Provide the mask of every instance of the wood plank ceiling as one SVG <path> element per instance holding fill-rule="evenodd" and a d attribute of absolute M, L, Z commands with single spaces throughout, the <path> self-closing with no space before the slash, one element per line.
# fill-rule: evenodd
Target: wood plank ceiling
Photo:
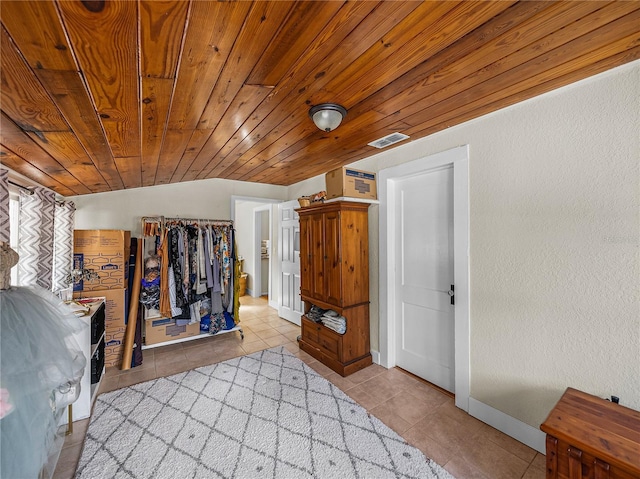
<path fill-rule="evenodd" d="M 179 1 L 1 1 L 1 163 L 64 196 L 212 178 L 288 185 L 379 152 L 366 143 L 396 131 L 419 138 L 639 58 L 640 51 L 640 1 L 545 1 L 445 1 L 418 2 L 400 1 L 245 1 L 239 2 Z M 349 109 L 342 126 L 330 133 L 319 131 L 308 117 L 309 106 L 332 101 Z"/>

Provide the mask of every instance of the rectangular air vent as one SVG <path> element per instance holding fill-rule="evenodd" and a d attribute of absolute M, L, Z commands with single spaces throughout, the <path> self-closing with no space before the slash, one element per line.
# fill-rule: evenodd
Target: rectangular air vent
<path fill-rule="evenodd" d="M 398 132 L 395 132 L 372 142 L 367 144 L 380 149 L 391 145 L 409 138 L 409 136 Z"/>

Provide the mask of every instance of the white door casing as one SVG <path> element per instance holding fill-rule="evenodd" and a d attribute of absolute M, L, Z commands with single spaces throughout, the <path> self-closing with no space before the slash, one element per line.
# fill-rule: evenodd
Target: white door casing
<path fill-rule="evenodd" d="M 454 310 L 449 293 L 453 280 L 453 169 L 450 165 L 416 175 L 395 180 L 395 216 L 398 226 L 395 230 L 395 262 L 397 270 L 396 281 L 394 285 L 395 309 L 393 316 L 396 324 L 396 365 L 450 392 L 455 392 L 454 373 Z"/>
<path fill-rule="evenodd" d="M 252 202 L 264 205 L 263 206 L 281 203 L 281 199 L 242 196 L 232 195 L 230 199 L 230 216 L 237 229 L 241 219 L 240 215 L 248 213 L 241 213 L 237 211 L 240 205 L 245 202 Z M 270 273 L 269 288 L 269 306 L 277 310 L 277 299 L 273 299 L 279 297 L 280 293 L 277 289 L 279 286 L 279 271 L 280 263 L 274 258 L 269 264 Z M 278 227 L 275 223 L 278 218 L 274 215 L 270 220 L 270 229 L 274 245 L 277 241 L 276 236 L 278 232 Z M 246 257 L 244 267 L 248 268 L 250 264 L 254 265 L 255 258 L 249 260 L 249 257 Z M 239 234 L 247 234 L 246 229 Z M 255 214 L 252 210 L 251 214 L 255 217 Z M 239 246 L 240 240 L 236 237 Z M 251 227 L 255 231 L 255 226 Z M 255 232 L 251 234 L 253 234 L 255 238 Z M 275 278 L 272 282 L 271 278 Z M 248 287 L 248 291 L 252 292 Z M 253 223 L 253 219 L 250 221 Z"/>
<path fill-rule="evenodd" d="M 398 299 L 396 290 L 393 286 L 397 280 L 397 268 L 395 252 L 398 248 L 396 234 L 400 219 L 396 216 L 397 206 L 396 184 L 398 179 L 406 178 L 449 165 L 453 166 L 453 219 L 454 241 L 454 273 L 455 295 L 454 322 L 455 368 L 454 377 L 456 406 L 465 411 L 469 410 L 470 369 L 469 362 L 470 351 L 469 280 L 469 204 L 468 179 L 469 149 L 466 145 L 380 171 L 378 175 L 380 208 L 379 235 L 380 252 L 379 275 L 380 287 L 379 306 L 380 330 L 380 363 L 387 368 L 396 366 L 396 315 Z"/>
<path fill-rule="evenodd" d="M 279 260 L 281 264 L 280 273 L 280 294 L 278 300 L 278 312 L 279 316 L 297 325 L 301 325 L 301 316 L 303 312 L 303 305 L 300 294 L 300 233 L 299 218 L 295 208 L 299 207 L 297 200 L 282 203 L 278 204 L 278 225 L 279 229 L 278 244 Z"/>

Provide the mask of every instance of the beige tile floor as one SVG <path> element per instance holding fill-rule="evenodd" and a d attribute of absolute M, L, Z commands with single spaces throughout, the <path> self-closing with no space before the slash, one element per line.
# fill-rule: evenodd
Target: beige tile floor
<path fill-rule="evenodd" d="M 345 392 L 365 408 L 459 479 L 541 479 L 545 477 L 545 456 L 468 415 L 454 406 L 453 398 L 398 368 L 388 370 L 376 364 L 344 378 L 340 376 L 299 349 L 296 341 L 300 328 L 278 317 L 276 311 L 268 307 L 265 299 L 245 296 L 241 300 L 241 316 L 245 340 L 236 332 L 145 350 L 143 365 L 127 371 L 108 368 L 102 382 L 100 392 L 105 392 L 265 349 L 282 345 Z M 89 421 L 74 422 L 74 433 L 67 437 L 54 475 L 55 479 L 73 478 Z"/>

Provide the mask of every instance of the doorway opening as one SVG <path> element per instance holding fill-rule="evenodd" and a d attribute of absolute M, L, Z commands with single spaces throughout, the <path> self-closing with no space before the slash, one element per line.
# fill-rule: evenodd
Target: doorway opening
<path fill-rule="evenodd" d="M 236 196 L 231 196 L 231 215 L 236 232 L 236 243 L 238 254 L 242 262 L 242 270 L 246 286 L 245 294 L 254 297 L 267 296 L 269 305 L 277 308 L 278 297 L 279 293 L 272 280 L 272 276 L 277 274 L 272 253 L 272 244 L 277 241 L 274 223 L 276 217 L 270 213 L 274 205 L 283 201 L 278 199 Z M 267 253 L 263 261 L 262 246 L 263 235 L 268 245 Z"/>

